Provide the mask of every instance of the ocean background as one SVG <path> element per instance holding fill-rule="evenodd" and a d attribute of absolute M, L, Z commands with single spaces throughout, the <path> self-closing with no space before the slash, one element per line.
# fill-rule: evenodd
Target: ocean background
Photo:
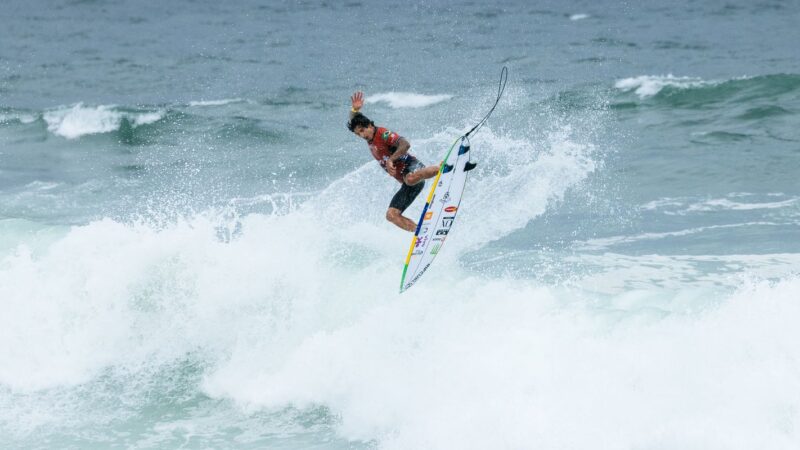
<path fill-rule="evenodd" d="M 799 1 L 412 1 L 10 0 L 0 10 L 0 440 L 2 448 L 484 449 L 777 450 L 800 448 L 800 5 Z M 490 121 L 472 140 L 473 171 L 451 236 L 428 272 L 409 292 L 397 294 L 410 235 L 388 223 L 383 215 L 398 184 L 379 169 L 363 141 L 345 129 L 352 92 L 366 92 L 365 115 L 407 138 L 423 163 L 436 164 L 455 138 L 478 122 L 495 100 L 501 66 L 509 67 L 508 87 Z M 416 220 L 425 200 L 420 196 L 407 213 Z"/>

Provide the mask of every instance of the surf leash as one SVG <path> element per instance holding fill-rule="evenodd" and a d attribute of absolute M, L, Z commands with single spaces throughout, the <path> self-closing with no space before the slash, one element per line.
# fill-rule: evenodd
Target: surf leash
<path fill-rule="evenodd" d="M 480 122 L 477 124 L 470 130 L 461 137 L 464 139 L 468 139 L 471 133 L 476 133 L 482 127 L 494 111 L 500 100 L 503 94 L 505 89 L 508 76 L 508 70 L 506 66 L 503 66 L 501 71 L 496 100 L 493 106 Z"/>

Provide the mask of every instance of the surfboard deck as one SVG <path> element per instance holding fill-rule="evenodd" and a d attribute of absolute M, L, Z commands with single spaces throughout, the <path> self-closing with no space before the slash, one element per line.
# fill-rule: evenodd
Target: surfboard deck
<path fill-rule="evenodd" d="M 468 141 L 460 138 L 461 142 L 457 152 L 452 152 L 459 140 L 455 141 L 445 156 L 426 200 L 426 204 L 421 213 L 406 259 L 401 280 L 400 293 L 404 292 L 417 282 L 428 269 L 433 261 L 440 251 L 454 224 L 463 193 L 468 173 L 474 168 L 476 164 L 470 162 L 469 152 L 470 146 Z"/>

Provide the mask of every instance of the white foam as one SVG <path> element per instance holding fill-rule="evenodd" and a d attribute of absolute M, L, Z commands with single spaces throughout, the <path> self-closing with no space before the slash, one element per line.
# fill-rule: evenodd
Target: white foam
<path fill-rule="evenodd" d="M 702 202 L 690 205 L 687 210 L 688 212 L 697 211 L 741 210 L 777 209 L 793 206 L 798 203 L 799 198 L 792 198 L 787 200 L 775 202 L 762 202 L 752 203 L 736 202 L 725 198 L 719 199 L 712 199 Z"/>
<path fill-rule="evenodd" d="M 586 19 L 590 17 L 592 17 L 588 14 L 574 14 L 569 17 L 569 19 L 572 21 L 577 21 Z"/>
<path fill-rule="evenodd" d="M 290 193 L 278 193 L 257 195 L 252 197 L 240 198 L 235 198 L 230 200 L 230 205 L 235 208 L 241 206 L 269 205 L 271 214 L 284 215 L 294 211 L 300 207 L 304 202 L 314 197 L 319 192 L 294 192 Z"/>
<path fill-rule="evenodd" d="M 62 186 L 62 183 L 43 181 L 36 180 L 25 185 L 25 190 L 40 191 L 46 191 L 54 189 L 58 187 Z"/>
<path fill-rule="evenodd" d="M 798 279 L 788 279 L 776 285 L 755 284 L 725 298 L 720 307 L 693 308 L 708 292 L 629 292 L 610 301 L 595 300 L 596 307 L 580 306 L 581 293 L 539 288 L 525 283 L 463 279 L 431 289 L 428 283 L 413 297 L 373 307 L 346 325 L 319 331 L 298 342 L 279 364 L 267 355 L 264 347 L 240 345 L 231 360 L 223 364 L 206 382 L 206 392 L 215 397 L 231 398 L 250 408 L 270 408 L 326 406 L 341 419 L 340 432 L 349 439 L 379 440 L 381 448 L 525 448 L 535 441 L 538 448 L 592 448 L 600 442 L 607 448 L 679 448 L 744 449 L 759 447 L 790 449 L 798 438 L 796 409 L 800 404 L 800 380 L 795 374 L 800 351 L 794 344 L 800 335 L 794 322 L 800 311 Z"/>
<path fill-rule="evenodd" d="M 575 249 L 594 251 L 605 249 L 612 246 L 617 245 L 650 240 L 657 240 L 672 237 L 677 237 L 703 233 L 709 231 L 723 229 L 737 228 L 757 226 L 782 226 L 778 223 L 772 222 L 758 221 L 760 222 L 753 222 L 729 224 L 705 226 L 667 232 L 657 232 L 643 233 L 635 235 L 627 235 L 593 239 L 581 242 L 575 242 Z"/>
<path fill-rule="evenodd" d="M 243 100 L 239 98 L 232 99 L 210 100 L 197 101 L 193 101 L 189 102 L 189 106 L 202 106 L 200 107 L 209 106 L 222 106 L 230 104 L 243 102 Z"/>
<path fill-rule="evenodd" d="M 800 254 L 729 255 L 626 255 L 608 251 L 602 254 L 579 254 L 563 258 L 559 263 L 573 268 L 576 274 L 573 282 L 585 289 L 595 292 L 601 292 L 611 296 L 625 296 L 627 292 L 651 289 L 655 286 L 674 292 L 684 290 L 689 286 L 698 292 L 707 292 L 707 300 L 717 298 L 715 291 L 722 289 L 732 289 L 742 284 L 743 275 L 765 279 L 779 279 L 790 278 L 797 275 L 800 262 Z M 702 302 L 694 307 L 706 307 L 706 303 Z"/>
<path fill-rule="evenodd" d="M 654 211 L 661 211 L 669 215 L 685 215 L 695 212 L 765 210 L 791 208 L 800 204 L 800 197 L 790 197 L 782 193 L 767 194 L 766 197 L 779 198 L 775 201 L 758 201 L 764 196 L 750 193 L 730 193 L 724 197 L 699 200 L 687 197 L 677 198 L 664 198 L 648 202 L 639 207 L 643 210 Z"/>
<path fill-rule="evenodd" d="M 283 215 L 235 218 L 241 231 L 229 242 L 218 239 L 218 229 L 228 220 L 211 214 L 168 226 L 126 225 L 109 219 L 74 228 L 46 248 L 33 254 L 23 244 L 0 264 L 0 386 L 18 393 L 79 385 L 113 369 L 124 372 L 126 383 L 137 383 L 137 374 L 194 355 L 202 355 L 206 394 L 232 401 L 246 411 L 325 406 L 337 420 L 336 431 L 347 439 L 377 440 L 381 448 L 523 448 L 535 441 L 540 448 L 590 448 L 601 442 L 610 448 L 653 448 L 658 446 L 713 449 L 791 448 L 799 434 L 800 380 L 796 375 L 800 279 L 786 274 L 781 282 L 745 284 L 733 292 L 678 282 L 665 288 L 655 276 L 671 266 L 697 278 L 702 261 L 678 258 L 598 259 L 597 265 L 610 268 L 597 282 L 640 281 L 619 290 L 598 291 L 539 286 L 535 281 L 478 278 L 463 271 L 458 264 L 414 287 L 412 294 L 396 295 L 400 256 L 407 246 L 382 219 L 331 226 L 324 211 L 303 208 Z M 785 271 L 798 266 L 796 255 L 773 255 L 760 259 L 765 271 L 783 261 Z M 0 415 L 13 428 L 17 415 L 12 406 Z M 745 256 L 727 259 L 730 269 L 739 271 Z M 59 418 L 43 415 L 34 419 L 41 427 Z"/>
<path fill-rule="evenodd" d="M 381 93 L 368 96 L 365 100 L 366 103 L 386 103 L 392 108 L 422 108 L 443 102 L 451 99 L 452 95 L 443 94 L 435 95 L 428 95 L 405 92 L 388 92 L 386 93 Z"/>
<path fill-rule="evenodd" d="M 164 114 L 163 112 L 148 112 L 150 113 L 129 114 L 125 115 L 131 119 L 133 127 L 155 123 L 163 118 Z"/>
<path fill-rule="evenodd" d="M 629 91 L 633 90 L 642 99 L 656 95 L 665 87 L 689 88 L 694 87 L 701 86 L 708 83 L 699 78 L 687 77 L 676 77 L 671 74 L 664 76 L 640 76 L 618 80 L 615 84 L 615 88 L 625 91 Z"/>
<path fill-rule="evenodd" d="M 12 113 L 8 114 L 0 114 L 0 123 L 6 123 L 14 121 L 18 121 L 23 124 L 29 124 L 34 122 L 39 118 L 35 115 L 22 113 Z"/>
<path fill-rule="evenodd" d="M 684 199 L 674 198 L 660 198 L 662 199 L 653 200 L 644 204 L 640 206 L 640 209 L 646 210 L 653 211 L 661 209 L 668 207 L 679 207 L 684 205 Z"/>
<path fill-rule="evenodd" d="M 107 133 L 119 129 L 123 119 L 128 119 L 133 127 L 154 123 L 162 119 L 164 115 L 163 111 L 136 113 L 117 110 L 114 106 L 101 105 L 97 106 L 84 106 L 82 102 L 71 107 L 54 109 L 45 112 L 43 117 L 48 126 L 48 130 L 57 135 L 70 139 L 78 138 L 85 135 Z"/>
<path fill-rule="evenodd" d="M 568 125 L 548 134 L 543 142 L 535 143 L 526 140 L 497 136 L 489 129 L 482 130 L 480 135 L 473 140 L 474 158 L 478 165 L 469 181 L 468 193 L 463 200 L 458 225 L 472 231 L 447 244 L 460 251 L 477 248 L 523 227 L 562 199 L 569 189 L 576 187 L 598 168 L 597 147 L 578 138 Z M 498 195 L 502 195 L 502 202 L 498 202 Z M 489 212 L 480 215 L 478 211 Z"/>

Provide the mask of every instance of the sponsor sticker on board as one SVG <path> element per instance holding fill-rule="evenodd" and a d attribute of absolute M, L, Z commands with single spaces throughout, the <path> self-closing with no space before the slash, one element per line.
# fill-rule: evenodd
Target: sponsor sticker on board
<path fill-rule="evenodd" d="M 454 213 L 457 211 L 458 207 L 456 206 L 449 206 L 445 208 L 444 207 L 444 211 L 450 213 Z"/>

